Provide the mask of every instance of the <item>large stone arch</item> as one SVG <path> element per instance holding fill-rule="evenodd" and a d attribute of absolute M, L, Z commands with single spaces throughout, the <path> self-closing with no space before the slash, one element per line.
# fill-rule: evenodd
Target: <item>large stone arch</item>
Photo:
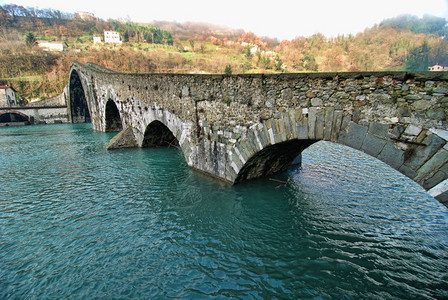
<path fill-rule="evenodd" d="M 110 99 L 106 102 L 104 115 L 105 117 L 105 131 L 108 132 L 118 132 L 122 130 L 123 128 L 120 112 L 115 102 L 111 99 Z"/>
<path fill-rule="evenodd" d="M 257 152 L 247 161 L 239 171 L 234 183 L 236 184 L 241 182 L 260 177 L 264 177 L 268 175 L 284 171 L 290 167 L 293 163 L 301 154 L 301 152 L 317 141 L 311 140 L 302 140 L 295 139 L 268 146 Z"/>
<path fill-rule="evenodd" d="M 69 119 L 71 123 L 91 123 L 91 116 L 88 105 L 87 100 L 86 87 L 82 81 L 80 75 L 76 69 L 72 68 L 70 73 L 69 80 L 69 90 L 68 109 L 68 113 Z"/>
<path fill-rule="evenodd" d="M 344 118 L 338 117 L 338 122 L 328 121 L 329 127 L 320 126 L 320 130 L 313 126 L 303 125 L 295 127 L 290 127 L 283 125 L 289 123 L 283 118 L 271 119 L 252 127 L 244 141 L 235 144 L 228 153 L 230 167 L 226 173 L 227 179 L 234 184 L 286 170 L 298 155 L 309 146 L 318 141 L 329 141 L 344 145 L 363 152 L 385 163 L 406 176 L 420 185 L 437 199 L 444 203 L 447 196 L 446 192 L 438 194 L 439 190 L 443 190 L 447 181 L 447 162 L 448 155 L 446 139 L 440 136 L 438 132 L 427 130 L 410 125 L 406 128 L 398 127 L 393 125 L 373 122 L 361 125 L 349 120 L 353 117 L 347 114 Z M 418 135 L 421 142 L 412 141 Z M 398 130 L 400 134 L 400 138 L 395 137 Z"/>

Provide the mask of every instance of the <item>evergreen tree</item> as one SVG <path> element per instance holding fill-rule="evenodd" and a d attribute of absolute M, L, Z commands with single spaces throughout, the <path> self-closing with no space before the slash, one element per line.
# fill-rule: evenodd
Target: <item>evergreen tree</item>
<path fill-rule="evenodd" d="M 226 65 L 224 73 L 226 74 L 224 75 L 231 75 L 232 73 L 232 69 L 230 64 L 228 65 Z"/>
<path fill-rule="evenodd" d="M 427 42 L 425 41 L 422 45 L 422 46 L 411 49 L 411 50 L 406 63 L 406 70 L 413 71 L 426 71 L 428 70 L 429 62 L 429 47 Z"/>
<path fill-rule="evenodd" d="M 29 32 L 26 36 L 25 39 L 25 43 L 26 41 L 27 46 L 32 47 L 36 45 L 37 43 L 37 41 L 33 33 Z"/>

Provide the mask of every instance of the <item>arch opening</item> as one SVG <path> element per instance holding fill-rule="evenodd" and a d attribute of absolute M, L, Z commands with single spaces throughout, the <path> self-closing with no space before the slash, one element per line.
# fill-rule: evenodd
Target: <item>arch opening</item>
<path fill-rule="evenodd" d="M 142 143 L 142 147 L 160 147 L 175 146 L 179 146 L 179 143 L 177 139 L 168 127 L 159 121 L 152 121 L 147 127 L 144 134 L 144 138 Z"/>
<path fill-rule="evenodd" d="M 82 85 L 81 80 L 76 70 L 72 70 L 70 77 L 69 83 L 70 97 L 70 115 L 72 123 L 90 123 L 91 119 L 84 89 Z"/>
<path fill-rule="evenodd" d="M 27 116 L 22 114 L 11 112 L 7 112 L 9 113 L 4 113 L 0 115 L 0 123 L 21 123 L 26 122 L 24 123 L 30 124 L 30 118 Z"/>
<path fill-rule="evenodd" d="M 110 99 L 109 99 L 106 104 L 105 113 L 105 131 L 108 132 L 118 132 L 122 130 L 123 128 L 121 119 L 119 111 L 114 101 Z"/>
<path fill-rule="evenodd" d="M 234 184 L 280 172 L 287 170 L 289 167 L 301 153 L 305 149 L 316 142 L 315 140 L 298 140 L 296 139 L 268 146 L 261 150 L 250 158 L 240 170 Z"/>

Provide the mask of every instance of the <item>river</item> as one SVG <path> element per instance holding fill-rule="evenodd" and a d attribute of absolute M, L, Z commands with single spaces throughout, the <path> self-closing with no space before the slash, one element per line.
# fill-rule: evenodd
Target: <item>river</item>
<path fill-rule="evenodd" d="M 431 197 L 418 185 L 382 163 L 362 153 L 343 146 L 326 142 L 317 143 L 303 152 L 303 167 L 275 177 L 289 182 L 285 185 L 265 178 L 231 187 L 197 173 L 188 167 L 180 151 L 172 148 L 107 151 L 105 146 L 114 134 L 94 132 L 89 124 L 55 125 L 0 128 L 0 299 L 79 299 L 92 298 L 155 299 L 178 298 L 187 299 L 230 298 L 335 299 L 448 298 L 448 209 Z"/>

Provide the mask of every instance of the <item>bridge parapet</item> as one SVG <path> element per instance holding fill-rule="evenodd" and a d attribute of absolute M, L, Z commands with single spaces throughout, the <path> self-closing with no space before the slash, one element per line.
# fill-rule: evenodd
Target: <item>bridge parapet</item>
<path fill-rule="evenodd" d="M 239 182 L 284 170 L 301 151 L 316 141 L 325 140 L 343 144 L 365 152 L 383 161 L 420 184 L 427 190 L 446 186 L 448 174 L 448 146 L 444 133 L 447 128 L 448 100 L 448 74 L 444 72 L 419 72 L 413 73 L 395 72 L 333 73 L 258 75 L 231 75 L 151 74 L 128 74 L 105 72 L 74 63 L 71 69 L 80 76 L 93 126 L 96 130 L 105 131 L 107 121 L 106 105 L 110 100 L 116 105 L 123 128 L 132 127 L 139 147 L 143 145 L 150 124 L 156 120 L 164 124 L 178 141 L 188 164 L 192 167 L 232 183 Z M 446 189 L 436 196 L 440 201 L 448 201 Z"/>

